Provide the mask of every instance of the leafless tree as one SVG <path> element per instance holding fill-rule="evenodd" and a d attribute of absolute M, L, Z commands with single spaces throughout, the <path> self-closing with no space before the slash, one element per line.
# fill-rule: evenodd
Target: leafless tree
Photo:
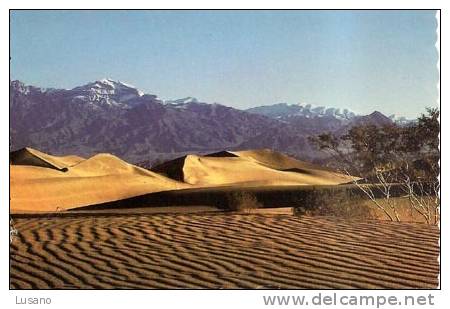
<path fill-rule="evenodd" d="M 391 221 L 400 221 L 393 193 L 393 187 L 400 188 L 409 201 L 410 207 L 422 215 L 428 224 L 437 224 L 439 220 L 440 206 L 439 192 L 440 186 L 438 177 L 440 172 L 439 161 L 440 157 L 439 142 L 439 111 L 435 109 L 427 109 L 427 113 L 418 118 L 417 122 L 409 126 L 401 127 L 393 124 L 384 126 L 366 125 L 360 125 L 352 128 L 344 135 L 337 137 L 330 133 L 326 133 L 309 138 L 310 142 L 319 149 L 326 152 L 334 158 L 335 167 L 349 175 L 360 176 L 352 181 Z"/>

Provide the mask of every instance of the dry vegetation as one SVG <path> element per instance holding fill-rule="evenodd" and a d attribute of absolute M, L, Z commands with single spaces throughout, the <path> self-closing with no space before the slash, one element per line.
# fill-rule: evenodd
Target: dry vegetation
<path fill-rule="evenodd" d="M 404 126 L 393 124 L 379 126 L 372 124 L 365 124 L 354 126 L 345 134 L 338 136 L 328 133 L 324 133 L 317 136 L 310 137 L 310 142 L 319 149 L 330 154 L 333 158 L 332 164 L 338 169 L 350 175 L 356 175 L 361 178 L 352 181 L 369 200 L 391 221 L 401 221 L 395 198 L 399 196 L 393 195 L 393 189 L 400 188 L 403 196 L 407 197 L 411 211 L 419 214 L 427 224 L 437 225 L 439 221 L 440 205 L 440 183 L 439 179 L 440 171 L 440 142 L 439 138 L 440 130 L 440 113 L 438 109 L 428 108 L 426 114 L 422 114 L 415 123 Z M 381 194 L 381 199 L 375 195 Z"/>
<path fill-rule="evenodd" d="M 237 191 L 229 194 L 228 199 L 228 209 L 232 211 L 234 211 L 246 213 L 250 213 L 252 209 L 256 209 L 264 207 L 263 206 L 258 200 L 255 195 L 248 192 Z"/>
<path fill-rule="evenodd" d="M 359 197 L 352 196 L 351 192 L 346 190 L 313 190 L 300 202 L 294 206 L 294 214 L 300 216 L 328 216 L 349 219 L 373 219 L 375 216 L 373 208 L 368 205 Z"/>

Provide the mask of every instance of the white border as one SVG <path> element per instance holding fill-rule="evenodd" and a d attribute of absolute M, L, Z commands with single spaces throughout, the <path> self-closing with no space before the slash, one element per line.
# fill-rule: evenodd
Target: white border
<path fill-rule="evenodd" d="M 234 0 L 217 2 L 193 0 L 189 1 L 162 1 L 147 3 L 141 1 L 129 0 L 124 3 L 108 1 L 58 1 L 54 0 L 28 1 L 0 1 L 0 37 L 3 48 L 0 48 L 0 57 L 2 65 L 0 84 L 1 90 L 0 113 L 1 117 L 0 152 L 1 180 L 0 184 L 1 212 L 0 257 L 2 274 L 0 286 L 2 307 L 7 308 L 15 306 L 15 296 L 52 297 L 52 307 L 65 309 L 101 306 L 111 308 L 135 307 L 158 308 L 179 306 L 183 308 L 264 308 L 261 295 L 314 295 L 314 291 L 187 291 L 180 290 L 156 291 L 9 291 L 9 280 L 8 276 L 9 262 L 8 249 L 10 237 L 6 234 L 8 215 L 9 181 L 8 177 L 9 129 L 8 117 L 9 111 L 9 98 L 8 54 L 9 30 L 8 32 L 9 9 L 32 8 L 90 9 L 153 8 L 189 8 L 234 9 L 255 8 L 286 9 L 290 8 L 317 9 L 333 8 L 402 9 L 442 9 L 441 17 L 445 22 L 450 1 L 410 1 L 384 0 L 365 2 L 355 0 L 299 2 L 295 4 L 290 0 L 258 1 L 257 7 L 254 3 Z M 433 308 L 450 308 L 449 281 L 449 273 L 445 261 L 449 261 L 448 246 L 442 241 L 442 290 L 430 292 L 436 297 L 436 304 Z M 358 295 L 362 294 L 375 295 L 401 295 L 410 294 L 425 295 L 430 291 L 342 291 L 341 293 Z M 442 127 L 442 158 L 448 158 L 448 137 L 450 133 L 449 123 L 443 120 Z M 442 235 L 449 235 L 448 211 L 446 211 L 449 199 L 445 194 L 442 198 L 442 216 L 444 223 L 442 227 Z M 442 168 L 442 192 L 450 192 L 447 180 L 450 166 L 445 159 Z M 448 51 L 448 23 L 444 22 L 442 30 L 443 51 Z M 441 104 L 442 120 L 448 116 L 446 105 Z M 448 72 L 448 60 L 442 62 L 442 71 Z M 442 101 L 448 101 L 448 95 L 443 87 L 442 92 Z M 447 85 L 445 72 L 442 80 L 443 85 Z M 420 306 L 420 308 L 431 308 L 428 306 Z M 340 305 L 335 308 L 345 308 Z"/>

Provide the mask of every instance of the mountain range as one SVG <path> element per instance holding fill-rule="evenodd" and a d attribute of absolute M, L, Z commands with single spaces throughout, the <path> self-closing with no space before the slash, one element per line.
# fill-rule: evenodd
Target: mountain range
<path fill-rule="evenodd" d="M 11 151 L 26 147 L 34 147 L 56 155 L 73 154 L 88 156 L 101 152 L 107 152 L 121 157 L 131 162 L 151 162 L 170 159 L 188 153 L 202 153 L 218 151 L 225 149 L 232 150 L 266 148 L 284 152 L 305 160 L 311 160 L 320 156 L 308 143 L 307 137 L 329 131 L 342 134 L 355 124 L 368 123 L 379 125 L 390 124 L 397 120 L 403 123 L 408 120 L 402 118 L 388 117 L 376 111 L 369 115 L 358 115 L 346 109 L 315 107 L 309 105 L 281 103 L 241 110 L 215 103 L 210 104 L 191 97 L 175 100 L 162 100 L 156 95 L 143 93 L 131 85 L 110 79 L 103 79 L 70 89 L 41 88 L 25 84 L 16 80 L 10 82 L 10 135 Z"/>

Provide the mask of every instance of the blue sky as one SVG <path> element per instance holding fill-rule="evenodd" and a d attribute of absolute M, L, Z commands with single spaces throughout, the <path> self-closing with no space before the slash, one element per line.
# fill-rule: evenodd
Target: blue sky
<path fill-rule="evenodd" d="M 12 11 L 11 16 L 11 78 L 42 87 L 70 88 L 106 77 L 130 83 L 145 92 L 155 94 L 164 99 L 171 99 L 194 96 L 205 102 L 216 102 L 239 108 L 244 108 L 281 102 L 296 103 L 300 102 L 337 107 L 348 108 L 359 113 L 368 113 L 377 110 L 387 113 L 414 117 L 423 112 L 426 106 L 436 106 L 438 74 L 436 67 L 438 54 L 435 48 L 437 24 L 434 11 Z"/>

